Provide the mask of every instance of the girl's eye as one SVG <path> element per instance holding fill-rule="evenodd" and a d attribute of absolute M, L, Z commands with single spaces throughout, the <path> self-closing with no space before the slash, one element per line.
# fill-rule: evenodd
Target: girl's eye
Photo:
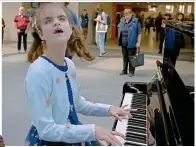
<path fill-rule="evenodd" d="M 60 17 L 59 20 L 62 21 L 66 21 L 66 17 Z"/>
<path fill-rule="evenodd" d="M 60 18 L 60 21 L 65 21 L 65 19 L 64 18 Z"/>
<path fill-rule="evenodd" d="M 47 24 L 51 23 L 52 20 L 49 19 L 45 21 L 45 24 Z"/>

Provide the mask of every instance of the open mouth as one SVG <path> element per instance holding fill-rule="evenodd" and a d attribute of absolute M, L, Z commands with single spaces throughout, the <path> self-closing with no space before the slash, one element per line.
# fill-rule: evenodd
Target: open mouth
<path fill-rule="evenodd" d="M 54 34 L 56 34 L 63 33 L 63 30 L 59 28 L 58 28 L 54 30 Z"/>

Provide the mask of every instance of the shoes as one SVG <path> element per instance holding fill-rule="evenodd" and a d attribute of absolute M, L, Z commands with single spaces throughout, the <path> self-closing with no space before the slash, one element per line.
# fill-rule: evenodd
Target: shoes
<path fill-rule="evenodd" d="M 163 53 L 159 51 L 158 54 L 162 54 Z"/>
<path fill-rule="evenodd" d="M 126 75 L 127 73 L 123 71 L 118 74 L 120 75 Z M 135 75 L 133 73 L 129 73 L 128 76 L 131 77 Z"/>
<path fill-rule="evenodd" d="M 18 53 L 20 53 L 20 50 L 18 50 Z"/>
<path fill-rule="evenodd" d="M 103 52 L 105 53 L 100 53 L 99 57 L 103 57 L 103 56 L 107 55 L 107 52 Z"/>
<path fill-rule="evenodd" d="M 118 74 L 120 75 L 126 75 L 127 73 L 123 71 L 120 73 Z"/>
<path fill-rule="evenodd" d="M 135 75 L 133 73 L 129 73 L 128 75 L 129 77 L 133 77 Z"/>

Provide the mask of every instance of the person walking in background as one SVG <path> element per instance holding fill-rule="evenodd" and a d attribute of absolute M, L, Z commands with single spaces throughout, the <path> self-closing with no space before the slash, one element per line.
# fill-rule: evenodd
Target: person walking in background
<path fill-rule="evenodd" d="M 145 28 L 144 27 L 144 16 L 143 11 L 140 15 L 142 16 L 140 17 L 141 23 L 141 29 Z"/>
<path fill-rule="evenodd" d="M 136 55 L 137 49 L 139 50 L 141 39 L 141 24 L 140 24 L 138 19 L 134 17 L 131 9 L 125 9 L 124 12 L 124 20 L 123 18 L 118 26 L 119 28 L 118 40 L 119 38 L 119 46 L 123 47 L 122 48 L 123 60 L 123 69 L 121 73 L 119 74 L 122 75 L 127 74 L 128 66 L 129 64 L 129 72 L 128 76 L 130 77 L 134 76 L 135 68 L 131 63 L 131 61 L 134 55 Z"/>
<path fill-rule="evenodd" d="M 4 36 L 4 34 L 5 22 L 3 18 L 2 19 L 2 50 L 3 48 Z M 4 55 L 3 52 L 2 55 Z"/>
<path fill-rule="evenodd" d="M 90 16 L 89 18 L 87 9 L 84 9 L 81 16 L 79 18 L 79 24 L 81 27 L 83 34 L 83 35 L 85 39 L 86 40 L 87 40 L 88 32 L 88 25 L 90 21 Z"/>
<path fill-rule="evenodd" d="M 105 52 L 105 35 L 107 31 L 107 16 L 103 9 L 101 4 L 98 4 L 96 8 L 96 10 L 98 13 L 97 18 L 96 18 L 93 20 L 97 22 L 96 25 L 96 42 L 97 46 L 100 51 L 100 53 L 99 57 L 101 57 L 107 54 L 107 52 Z M 104 28 L 104 30 L 101 29 Z"/>
<path fill-rule="evenodd" d="M 107 19 L 107 24 L 109 30 L 109 28 L 111 23 L 111 19 L 109 15 L 107 14 L 106 13 Z M 105 34 L 105 43 L 107 43 L 107 31 Z"/>
<path fill-rule="evenodd" d="M 165 44 L 164 57 L 170 59 L 174 67 L 175 67 L 177 58 L 178 58 L 180 52 L 180 48 L 184 48 L 185 47 L 185 43 L 183 34 L 174 30 L 170 29 L 169 31 L 169 28 L 166 34 Z M 184 14 L 182 13 L 178 13 L 178 17 L 176 18 L 178 22 L 178 23 L 182 23 L 184 20 Z M 169 38 L 172 37 L 171 39 Z"/>
<path fill-rule="evenodd" d="M 156 41 L 160 40 L 159 39 L 160 30 L 162 22 L 162 15 L 160 11 L 159 14 L 155 20 L 155 24 L 156 34 Z"/>
<path fill-rule="evenodd" d="M 18 53 L 20 53 L 21 47 L 21 43 L 23 37 L 23 44 L 25 53 L 27 49 L 27 27 L 30 21 L 29 17 L 26 15 L 25 14 L 25 9 L 24 7 L 20 7 L 19 9 L 19 13 L 15 16 L 14 21 L 14 26 L 17 32 L 18 38 Z"/>
<path fill-rule="evenodd" d="M 188 17 L 188 21 L 194 22 L 194 13 L 190 13 Z M 193 37 L 189 38 L 191 39 L 191 44 L 194 49 L 194 38 Z M 194 24 L 192 24 L 192 29 L 194 29 Z M 193 55 L 193 57 L 194 57 L 194 56 Z"/>
<path fill-rule="evenodd" d="M 145 34 L 147 30 L 148 31 L 148 35 L 149 34 L 152 21 L 151 16 L 149 16 L 145 21 Z"/>
<path fill-rule="evenodd" d="M 160 30 L 160 37 L 159 50 L 158 54 L 162 54 L 162 51 L 165 38 L 165 33 L 166 29 L 165 31 L 166 24 L 165 21 L 170 20 L 171 19 L 171 15 L 168 13 L 167 12 L 164 16 L 164 18 L 162 20 L 162 24 Z"/>
<path fill-rule="evenodd" d="M 2 45 L 4 41 L 4 29 L 6 26 L 5 27 L 5 22 L 3 18 L 2 19 Z"/>
<path fill-rule="evenodd" d="M 194 22 L 194 13 L 190 13 L 188 17 L 188 21 L 190 21 Z"/>

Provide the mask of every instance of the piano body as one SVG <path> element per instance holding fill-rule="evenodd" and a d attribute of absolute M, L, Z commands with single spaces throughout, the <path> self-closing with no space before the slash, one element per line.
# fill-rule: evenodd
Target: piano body
<path fill-rule="evenodd" d="M 149 83 L 126 82 L 123 87 L 123 97 L 120 106 L 124 106 L 127 105 L 132 108 L 137 108 L 139 111 L 132 113 L 133 118 L 127 119 L 123 119 L 121 122 L 116 120 L 113 126 L 113 130 L 115 130 L 124 134 L 126 138 L 125 140 L 120 138 L 119 139 L 124 146 L 140 145 L 143 146 L 147 145 L 151 145 L 149 139 L 154 138 L 154 145 L 163 146 L 174 146 L 179 145 L 194 146 L 194 87 L 190 86 L 185 86 L 183 82 L 175 69 L 169 60 L 162 63 L 157 60 L 157 72 L 155 76 L 151 79 Z"/>

